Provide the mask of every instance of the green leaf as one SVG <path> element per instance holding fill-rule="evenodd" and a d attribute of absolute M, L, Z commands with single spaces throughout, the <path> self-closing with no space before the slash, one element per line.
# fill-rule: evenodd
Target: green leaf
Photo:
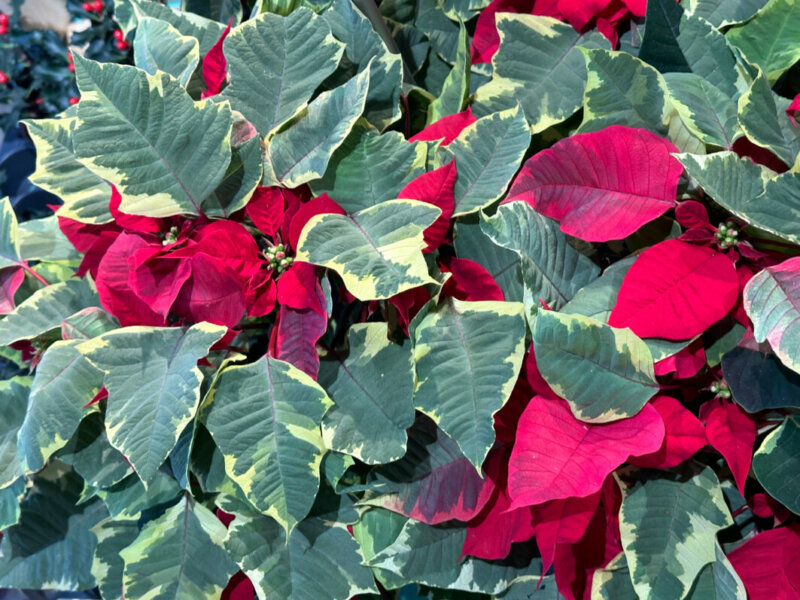
<path fill-rule="evenodd" d="M 353 324 L 348 332 L 349 354 L 345 360 L 333 354 L 335 360 L 322 362 L 319 380 L 335 404 L 322 421 L 322 434 L 326 447 L 355 457 L 368 464 L 386 463 L 400 459 L 406 453 L 407 429 L 414 423 L 414 410 L 412 399 L 414 384 L 414 368 L 410 344 L 401 346 L 389 340 L 386 324 L 382 323 Z"/>
<path fill-rule="evenodd" d="M 61 324 L 61 335 L 64 340 L 87 340 L 112 330 L 119 328 L 119 323 L 108 313 L 103 309 L 95 307 L 90 307 L 79 311 L 63 320 Z"/>
<path fill-rule="evenodd" d="M 18 234 L 18 222 L 9 198 L 5 198 L 0 201 L 0 269 L 11 266 L 19 266 L 21 261 L 19 235 Z"/>
<path fill-rule="evenodd" d="M 359 73 L 368 72 L 369 84 L 364 112 L 365 118 L 374 126 L 381 131 L 400 117 L 400 97 L 402 81 L 402 60 L 400 55 L 391 53 L 366 17 L 361 12 L 351 0 L 333 0 L 330 7 L 321 15 L 331 27 L 334 37 L 345 44 L 345 54 L 350 63 L 356 66 Z"/>
<path fill-rule="evenodd" d="M 800 46 L 797 41 L 800 37 L 800 4 L 795 0 L 770 0 L 755 17 L 743 25 L 730 29 L 726 35 L 729 42 L 740 49 L 750 62 L 758 64 L 767 76 L 770 83 L 774 83 L 782 73 L 800 59 Z"/>
<path fill-rule="evenodd" d="M 105 421 L 110 443 L 127 457 L 146 487 L 154 480 L 157 471 L 175 445 L 182 430 L 195 414 L 200 396 L 201 372 L 196 362 L 207 355 L 211 346 L 222 338 L 227 328 L 201 322 L 186 330 L 177 328 L 128 327 L 112 331 L 80 344 L 78 348 L 93 365 L 104 372 L 103 382 L 109 394 Z"/>
<path fill-rule="evenodd" d="M 223 45 L 230 72 L 230 84 L 219 97 L 229 100 L 233 109 L 242 113 L 256 128 L 261 136 L 266 136 L 296 115 L 304 107 L 314 91 L 335 69 L 345 48 L 334 38 L 326 21 L 307 8 L 301 7 L 284 17 L 271 13 L 263 13 L 232 30 Z"/>
<path fill-rule="evenodd" d="M 368 564 L 394 573 L 407 582 L 416 582 L 443 589 L 468 591 L 476 593 L 499 594 L 517 581 L 527 581 L 534 589 L 541 573 L 541 560 L 535 558 L 528 564 L 519 567 L 509 566 L 500 561 L 490 562 L 470 557 L 460 558 L 467 528 L 453 525 L 430 526 L 417 521 L 408 520 L 395 540 L 368 560 Z"/>
<path fill-rule="evenodd" d="M 666 86 L 660 73 L 642 61 L 625 52 L 615 52 L 604 50 L 592 50 L 580 48 L 585 57 L 588 75 L 584 98 L 584 117 L 578 133 L 597 131 L 614 124 L 647 129 L 663 136 L 668 113 Z"/>
<path fill-rule="evenodd" d="M 284 529 L 274 520 L 264 516 L 239 515 L 231 524 L 225 544 L 226 549 L 253 583 L 262 600 L 316 600 L 323 598 L 334 600 L 346 600 L 355 596 L 376 591 L 370 570 L 362 565 L 363 559 L 355 541 L 343 525 L 328 523 L 313 517 L 300 522 L 287 539 Z"/>
<path fill-rule="evenodd" d="M 738 122 L 737 106 L 733 100 L 700 76 L 690 73 L 666 73 L 664 78 L 674 106 L 683 122 L 693 134 L 702 140 L 705 144 L 730 149 L 732 148 L 734 140 L 741 135 Z"/>
<path fill-rule="evenodd" d="M 715 547 L 715 561 L 704 566 L 687 596 L 687 600 L 704 600 L 708 599 L 725 600 L 746 600 L 747 596 L 743 585 L 718 543 Z M 599 600 L 639 600 L 633 585 L 624 552 L 620 554 L 605 567 L 596 571 L 592 580 L 592 598 Z"/>
<path fill-rule="evenodd" d="M 800 466 L 800 423 L 792 416 L 788 416 L 779 427 L 770 432 L 754 455 L 752 462 L 753 470 L 758 480 L 770 496 L 774 498 L 794 513 L 800 514 L 800 483 L 796 475 Z"/>
<path fill-rule="evenodd" d="M 793 165 L 800 150 L 800 129 L 796 128 L 785 112 L 791 102 L 773 93 L 765 76 L 760 71 L 748 91 L 739 100 L 738 105 L 740 126 L 747 136 L 756 144 L 772 152 L 788 165 Z"/>
<path fill-rule="evenodd" d="M 495 244 L 482 230 L 480 222 L 472 223 L 460 221 L 455 224 L 456 235 L 454 240 L 457 256 L 475 261 L 484 267 L 501 287 L 505 300 L 518 302 L 523 300 L 523 285 L 520 266 L 521 258 L 518 253 L 506 249 Z"/>
<path fill-rule="evenodd" d="M 642 44 L 637 57 L 643 61 L 648 63 L 662 73 L 675 72 L 691 72 L 690 66 L 682 52 L 677 40 L 679 33 L 683 10 L 681 6 L 670 0 L 649 0 L 647 4 L 646 19 L 647 24 Z"/>
<path fill-rule="evenodd" d="M 106 434 L 103 416 L 98 412 L 92 412 L 83 419 L 71 439 L 58 454 L 59 460 L 71 465 L 76 472 L 82 477 L 87 485 L 100 489 L 109 488 L 120 482 L 133 472 L 131 467 L 121 453 L 111 445 Z"/>
<path fill-rule="evenodd" d="M 210 100 L 195 102 L 178 82 L 161 71 L 152 76 L 137 68 L 111 63 L 97 63 L 75 55 L 76 79 L 82 95 L 78 110 L 79 121 L 73 137 L 76 156 L 94 172 L 115 185 L 122 196 L 120 211 L 160 218 L 180 214 L 200 214 L 201 201 L 213 192 L 224 176 L 231 158 L 230 136 L 232 117 L 228 103 L 215 104 Z M 164 115 L 172 115 L 167 122 Z"/>
<path fill-rule="evenodd" d="M 307 262 L 333 269 L 341 276 L 349 292 L 361 300 L 385 299 L 403 291 L 429 283 L 437 283 L 428 274 L 428 269 L 421 251 L 424 247 L 423 232 L 439 215 L 440 209 L 424 202 L 409 200 L 391 200 L 349 215 L 327 214 L 314 215 L 306 224 L 300 236 L 295 260 Z"/>
<path fill-rule="evenodd" d="M 90 528 L 106 516 L 102 503 L 97 501 L 76 505 L 82 489 L 81 479 L 56 461 L 35 477 L 22 502 L 19 522 L 5 531 L 0 546 L 0 588 L 50 589 L 79 591 L 95 587 L 95 581 L 90 571 L 96 540 Z"/>
<path fill-rule="evenodd" d="M 265 160 L 265 177 L 268 172 L 274 181 L 285 187 L 295 187 L 321 177 L 325 172 L 333 153 L 343 142 L 362 113 L 368 87 L 368 75 L 364 71 L 343 85 L 319 95 L 308 106 L 305 112 L 288 128 L 276 134 L 269 143 Z"/>
<path fill-rule="evenodd" d="M 585 422 L 602 423 L 634 416 L 657 391 L 659 387 L 654 375 L 653 358 L 646 344 L 628 329 L 618 329 L 581 315 L 556 313 L 551 311 L 539 311 L 532 329 L 538 369 L 546 381 L 559 396 L 567 400 L 575 417 Z"/>
<path fill-rule="evenodd" d="M 97 539 L 97 544 L 91 570 L 104 600 L 119 600 L 123 598 L 123 575 L 124 563 L 119 552 L 133 543 L 139 532 L 138 522 L 130 521 L 118 521 L 108 518 L 100 522 L 91 529 Z"/>
<path fill-rule="evenodd" d="M 19 504 L 26 490 L 25 483 L 25 478 L 19 477 L 10 485 L 0 489 L 0 530 L 5 530 L 18 523 L 21 512 Z"/>
<path fill-rule="evenodd" d="M 74 280 L 53 284 L 40 289 L 35 292 L 0 321 L 0 345 L 6 345 L 23 340 L 34 338 L 51 330 L 60 327 L 62 320 L 87 307 L 101 307 L 96 293 L 89 280 Z"/>
<path fill-rule="evenodd" d="M 717 203 L 754 226 L 796 243 L 800 241 L 800 194 L 798 190 L 800 174 L 788 172 L 769 180 L 767 173 L 771 172 L 731 152 L 722 152 L 704 156 L 685 154 L 676 155 L 689 174 Z"/>
<path fill-rule="evenodd" d="M 641 600 L 671 598 L 679 600 L 687 596 L 696 578 L 704 566 L 716 560 L 716 533 L 733 523 L 717 479 L 712 470 L 707 468 L 684 483 L 664 479 L 647 481 L 623 500 L 620 512 L 620 529 L 622 541 L 634 588 Z"/>
<path fill-rule="evenodd" d="M 102 385 L 102 375 L 79 351 L 78 342 L 58 341 L 48 348 L 36 370 L 31 387 L 27 413 L 19 433 L 18 450 L 24 469 L 28 472 L 40 470 L 54 452 L 64 447 L 73 435 L 87 411 L 83 408 L 97 393 Z"/>
<path fill-rule="evenodd" d="M 572 299 L 561 308 L 560 312 L 567 314 L 579 314 L 601 322 L 606 323 L 615 305 L 620 287 L 628 270 L 635 260 L 635 257 L 630 257 L 614 263 L 605 269 L 600 277 L 577 292 Z"/>
<path fill-rule="evenodd" d="M 399 193 L 407 183 L 424 172 L 427 154 L 426 143 L 409 143 L 400 132 L 389 132 L 380 134 L 375 130 L 356 125 L 343 143 L 333 154 L 323 177 L 309 184 L 316 195 L 326 193 L 349 214 L 398 197 Z"/>
<path fill-rule="evenodd" d="M 525 323 L 520 302 L 465 302 L 454 299 L 449 299 L 429 312 L 417 326 L 412 338 L 417 379 L 414 395 L 415 407 L 432 418 L 441 429 L 456 441 L 464 454 L 478 470 L 495 439 L 491 418 L 508 400 L 520 369 L 525 348 Z"/>
<path fill-rule="evenodd" d="M 252 196 L 256 188 L 261 182 L 263 171 L 261 140 L 253 127 L 249 122 L 237 119 L 234 124 L 234 134 L 231 140 L 231 161 L 223 179 L 212 194 L 203 200 L 201 207 L 202 212 L 209 217 L 213 216 L 227 218 L 245 206 Z"/>
<path fill-rule="evenodd" d="M 404 515 L 380 508 L 372 508 L 362 513 L 361 518 L 357 523 L 353 524 L 353 536 L 357 541 L 366 564 L 370 564 L 375 555 L 392 544 L 398 537 L 408 519 Z M 372 566 L 372 571 L 376 579 L 387 589 L 399 588 L 405 586 L 406 579 L 391 571 Z"/>
<path fill-rule="evenodd" d="M 460 135 L 446 147 L 455 156 L 458 173 L 454 189 L 455 204 L 454 217 L 474 212 L 492 203 L 503 195 L 511 179 L 516 172 L 530 144 L 530 132 L 522 110 L 518 107 L 495 113 L 480 119 L 463 130 Z M 441 163 L 450 161 L 449 157 Z"/>
<path fill-rule="evenodd" d="M 714 598 L 718 600 L 747 600 L 747 594 L 743 583 L 718 543 L 715 547 L 715 561 L 705 566 L 700 573 L 687 597 L 688 600 L 703 600 L 709 598 Z"/>
<path fill-rule="evenodd" d="M 163 471 L 159 471 L 151 484 L 146 489 L 140 479 L 134 472 L 129 475 L 120 482 L 107 489 L 98 489 L 96 493 L 106 506 L 111 516 L 117 521 L 138 521 L 141 517 L 143 511 L 160 507 L 175 500 L 182 491 L 175 479 Z"/>
<path fill-rule="evenodd" d="M 569 118 L 581 107 L 587 78 L 586 65 L 578 47 L 598 49 L 610 47 L 604 36 L 593 30 L 582 35 L 569 25 L 548 17 L 524 14 L 498 13 L 496 19 L 500 42 L 499 49 L 492 59 L 493 71 L 491 81 L 477 90 L 473 109 L 478 116 L 505 109 L 512 108 L 518 103 L 522 106 L 532 134 L 538 133 Z"/>
<path fill-rule="evenodd" d="M 185 36 L 167 22 L 148 17 L 143 17 L 139 19 L 134 42 L 134 58 L 136 66 L 142 69 L 151 75 L 155 75 L 159 71 L 165 72 L 177 79 L 185 88 L 189 79 L 199 63 L 200 59 L 198 39 L 190 36 Z"/>
<path fill-rule="evenodd" d="M 158 519 L 146 523 L 133 543 L 118 553 L 124 561 L 123 587 L 126 600 L 135 600 L 149 598 L 173 598 L 177 600 L 217 600 L 236 568 L 223 546 L 226 531 L 225 527 L 212 512 L 186 495 L 183 500 L 168 510 Z"/>
<path fill-rule="evenodd" d="M 159 2 L 150 0 L 124 0 L 132 5 L 133 13 L 124 31 L 126 35 L 136 24 L 141 17 L 152 17 L 169 23 L 183 35 L 195 37 L 199 42 L 199 54 L 204 57 L 217 41 L 226 27 L 216 20 L 212 20 L 190 12 L 178 12 Z"/>
<path fill-rule="evenodd" d="M 758 227 L 777 234 L 775 229 L 783 229 L 781 222 L 787 215 L 780 216 L 781 208 L 784 212 L 789 207 L 780 207 L 770 206 L 759 198 L 764 192 L 768 178 L 763 169 L 746 158 L 742 158 L 731 152 L 720 152 L 707 155 L 679 154 L 675 155 L 689 174 L 715 202 Z"/>
<path fill-rule="evenodd" d="M 182 10 L 223 23 L 228 23 L 232 18 L 234 26 L 238 25 L 242 17 L 242 4 L 237 0 L 181 0 Z"/>
<path fill-rule="evenodd" d="M 772 349 L 783 364 L 796 372 L 800 372 L 800 361 L 796 351 L 798 335 L 800 334 L 800 276 L 798 269 L 799 258 L 795 257 L 778 265 L 764 269 L 749 281 L 743 293 L 743 305 L 753 324 L 753 334 L 757 342 L 768 341 Z"/>
<path fill-rule="evenodd" d="M 74 154 L 73 141 L 73 134 L 78 122 L 77 116 L 57 119 L 41 119 L 25 121 L 26 128 L 36 147 L 36 170 L 29 177 L 34 184 L 60 197 L 64 203 L 59 210 L 59 216 L 91 224 L 99 224 L 109 222 L 113 219 L 109 209 L 111 189 L 109 184 L 78 161 Z"/>
<path fill-rule="evenodd" d="M 77 261 L 81 259 L 81 255 L 61 231 L 59 227 L 59 217 L 52 215 L 51 216 L 27 221 L 20 223 L 17 232 L 21 260 L 30 261 L 36 260 L 40 261 L 44 260 L 52 262 L 59 261 Z"/>
<path fill-rule="evenodd" d="M 18 457 L 17 443 L 19 430 L 25 418 L 30 386 L 30 382 L 22 378 L 0 381 L 0 490 L 14 485 L 24 473 Z"/>
<path fill-rule="evenodd" d="M 686 9 L 687 13 L 707 20 L 716 28 L 743 23 L 749 20 L 766 4 L 768 0 L 740 0 L 733 2 L 726 0 L 686 0 Z"/>
<path fill-rule="evenodd" d="M 455 63 L 445 80 L 440 95 L 428 106 L 427 119 L 428 125 L 446 116 L 460 112 L 466 103 L 469 94 L 470 84 L 470 57 L 469 38 L 463 23 L 460 23 L 458 46 Z"/>
<path fill-rule="evenodd" d="M 567 238 L 560 230 L 558 223 L 536 213 L 530 205 L 524 202 L 512 202 L 500 206 L 493 217 L 483 217 L 482 230 L 498 245 L 519 253 L 523 281 L 529 294 L 536 300 L 541 299 L 556 311 L 573 297 L 577 291 L 597 278 L 601 271 L 592 261 L 577 251 L 568 243 Z"/>
<path fill-rule="evenodd" d="M 324 449 L 319 426 L 323 416 L 332 403 L 323 389 L 307 375 L 288 363 L 267 357 L 253 363 L 223 369 L 204 403 L 211 403 L 204 422 L 224 458 L 226 472 L 241 488 L 250 502 L 262 512 L 274 518 L 288 533 L 308 514 L 319 486 L 319 471 Z"/>

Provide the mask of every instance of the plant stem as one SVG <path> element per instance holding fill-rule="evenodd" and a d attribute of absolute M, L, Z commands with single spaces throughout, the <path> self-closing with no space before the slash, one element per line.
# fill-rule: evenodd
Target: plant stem
<path fill-rule="evenodd" d="M 20 266 L 29 274 L 34 278 L 45 286 L 49 286 L 50 283 L 44 279 L 41 275 L 34 271 L 30 266 L 23 262 L 20 262 Z"/>

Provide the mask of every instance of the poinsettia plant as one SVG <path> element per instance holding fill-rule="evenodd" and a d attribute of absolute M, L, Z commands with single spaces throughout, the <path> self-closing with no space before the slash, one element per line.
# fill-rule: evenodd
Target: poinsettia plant
<path fill-rule="evenodd" d="M 520 598 L 763 599 L 800 597 L 796 559 L 800 545 L 800 159 L 799 97 L 800 4 L 790 0 L 539 1 L 255 2 L 184 2 L 183 12 L 149 0 L 117 0 L 116 13 L 124 37 L 132 41 L 135 66 L 100 63 L 74 55 L 80 102 L 53 118 L 25 122 L 38 151 L 34 182 L 62 199 L 53 216 L 19 224 L 7 201 L 0 205 L 3 359 L 9 364 L 0 403 L 0 588 L 97 589 L 103 598 Z"/>

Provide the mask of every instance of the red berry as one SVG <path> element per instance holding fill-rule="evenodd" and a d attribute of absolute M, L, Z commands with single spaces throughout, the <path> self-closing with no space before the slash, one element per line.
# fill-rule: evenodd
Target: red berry
<path fill-rule="evenodd" d="M 103 11 L 104 9 L 104 4 L 102 0 L 94 0 L 92 3 L 92 7 L 93 11 L 99 13 Z"/>
<path fill-rule="evenodd" d="M 78 103 L 80 99 L 78 97 L 72 96 L 74 97 L 70 97 L 68 101 L 70 105 L 74 105 Z"/>
<path fill-rule="evenodd" d="M 9 21 L 9 19 L 8 15 L 4 13 L 0 13 L 0 25 L 7 25 Z"/>
<path fill-rule="evenodd" d="M 128 45 L 124 40 L 121 40 L 116 42 L 116 46 L 119 50 L 123 51 L 127 50 L 129 46 Z"/>
<path fill-rule="evenodd" d="M 9 83 L 9 79 L 5 72 L 1 71 L 0 72 L 0 85 L 5 85 Z"/>
<path fill-rule="evenodd" d="M 82 4 L 82 8 L 83 10 L 88 12 L 92 12 L 93 8 L 92 3 L 88 2 L 83 2 Z"/>
<path fill-rule="evenodd" d="M 124 40 L 124 36 L 123 32 L 119 29 L 115 29 L 113 33 L 114 38 L 118 41 L 122 41 Z"/>

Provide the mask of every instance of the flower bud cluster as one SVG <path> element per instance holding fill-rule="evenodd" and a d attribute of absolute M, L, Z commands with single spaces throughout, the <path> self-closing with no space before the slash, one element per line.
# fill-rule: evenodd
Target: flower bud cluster
<path fill-rule="evenodd" d="M 282 273 L 290 267 L 293 262 L 293 258 L 286 255 L 286 249 L 282 243 L 276 244 L 278 245 L 268 247 L 267 249 L 263 251 L 263 255 L 270 264 L 270 268 L 274 270 L 278 273 Z"/>
<path fill-rule="evenodd" d="M 735 246 L 738 242 L 739 229 L 734 221 L 727 221 L 729 222 L 719 224 L 716 234 L 717 242 L 722 249 L 726 249 Z"/>

